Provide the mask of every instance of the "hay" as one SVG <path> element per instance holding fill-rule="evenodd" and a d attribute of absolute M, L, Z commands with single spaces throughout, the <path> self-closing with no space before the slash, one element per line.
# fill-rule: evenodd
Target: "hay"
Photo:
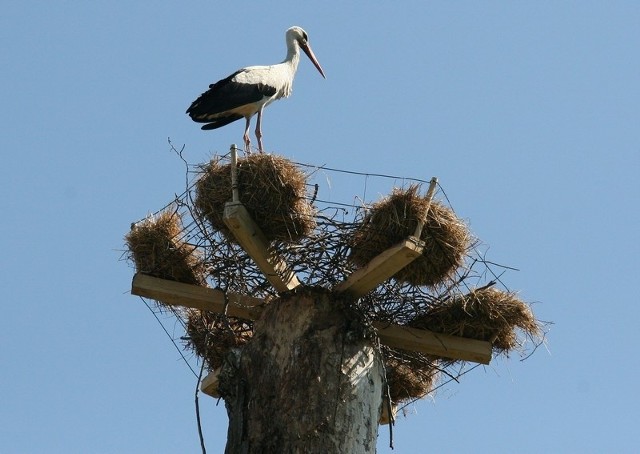
<path fill-rule="evenodd" d="M 265 154 L 253 154 L 238 160 L 238 186 L 240 200 L 269 241 L 278 240 L 285 242 L 294 242 L 308 235 L 315 228 L 314 208 L 306 201 L 306 176 L 290 161 L 282 157 Z M 195 204 L 200 216 L 204 217 L 214 229 L 219 230 L 233 242 L 235 239 L 223 221 L 224 205 L 232 199 L 231 172 L 231 164 L 222 165 L 218 160 L 212 160 L 204 169 L 202 177 L 197 181 Z"/>
<path fill-rule="evenodd" d="M 386 358 L 385 363 L 386 377 L 389 390 L 390 401 L 395 404 L 409 400 L 418 399 L 424 397 L 432 391 L 437 380 L 439 369 L 436 362 L 426 361 L 422 358 L 418 360 L 409 356 L 401 355 Z"/>
<path fill-rule="evenodd" d="M 470 244 L 470 236 L 464 223 L 457 218 L 451 209 L 433 200 L 430 206 L 429 212 L 420 238 L 425 242 L 424 254 L 393 276 L 397 281 L 415 285 L 434 286 L 452 277 L 458 267 L 463 264 L 465 254 Z M 352 251 L 349 259 L 358 266 L 364 266 L 372 259 L 385 250 L 414 234 L 419 219 L 423 214 L 427 205 L 427 199 L 419 195 L 419 185 L 412 185 L 407 190 L 395 189 L 391 195 L 373 205 L 368 214 L 364 217 L 361 227 L 355 232 L 350 244 Z"/>
<path fill-rule="evenodd" d="M 418 316 L 409 324 L 416 328 L 427 329 L 431 331 L 491 342 L 495 353 L 500 354 L 507 354 L 513 350 L 522 349 L 524 342 L 518 336 L 516 329 L 520 330 L 531 339 L 538 339 L 541 335 L 541 328 L 528 305 L 522 301 L 513 293 L 491 288 L 484 288 L 471 291 L 465 295 L 456 296 L 433 306 L 425 313 Z"/>
<path fill-rule="evenodd" d="M 196 250 L 196 247 L 185 243 L 180 239 L 183 230 L 181 216 L 173 211 L 164 211 L 156 216 L 148 218 L 134 225 L 125 238 L 129 251 L 129 256 L 133 261 L 138 272 L 165 279 L 196 285 L 206 285 L 205 269 L 200 252 Z"/>
<path fill-rule="evenodd" d="M 186 347 L 205 360 L 208 368 L 212 370 L 220 368 L 226 355 L 231 349 L 243 346 L 250 340 L 253 334 L 253 330 L 251 322 L 233 317 L 227 317 L 212 312 L 195 309 L 188 310 L 186 330 L 186 336 L 182 338 L 186 342 Z"/>

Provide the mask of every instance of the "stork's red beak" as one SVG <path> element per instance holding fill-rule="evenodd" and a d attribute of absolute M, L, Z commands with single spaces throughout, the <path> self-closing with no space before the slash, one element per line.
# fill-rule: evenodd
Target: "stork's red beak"
<path fill-rule="evenodd" d="M 316 58 L 310 46 L 306 43 L 302 43 L 300 46 L 305 53 L 315 66 L 323 77 L 323 78 L 327 79 L 322 68 Z"/>

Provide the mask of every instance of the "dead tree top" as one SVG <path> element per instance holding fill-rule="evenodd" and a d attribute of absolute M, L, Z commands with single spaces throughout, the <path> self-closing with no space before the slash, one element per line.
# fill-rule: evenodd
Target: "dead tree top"
<path fill-rule="evenodd" d="M 537 345 L 541 331 L 528 306 L 503 284 L 502 275 L 508 268 L 487 261 L 481 244 L 469 232 L 466 224 L 455 215 L 441 187 L 428 197 L 421 195 L 425 181 L 361 174 L 347 173 L 351 184 L 357 176 L 366 187 L 374 186 L 372 180 L 393 181 L 394 187 L 390 195 L 372 203 L 365 202 L 366 190 L 358 204 L 335 202 L 333 185 L 343 174 L 326 168 L 295 163 L 278 156 L 260 154 L 241 159 L 238 164 L 235 185 L 231 178 L 231 164 L 228 156 L 217 156 L 205 165 L 187 166 L 186 190 L 155 214 L 136 223 L 127 237 L 130 255 L 140 273 L 183 282 L 185 262 L 191 271 L 189 283 L 203 284 L 226 295 L 269 301 L 281 292 L 299 285 L 338 290 L 360 270 L 382 253 L 411 238 L 417 252 L 411 263 L 374 288 L 354 298 L 353 304 L 368 320 L 378 325 L 407 326 L 492 342 L 495 353 L 524 352 L 527 341 Z M 226 327 L 224 345 L 231 347 L 249 340 L 252 329 L 251 319 L 235 319 L 222 323 L 217 315 L 194 313 L 193 309 L 175 313 L 187 326 L 186 343 L 215 367 L 219 357 L 219 348 Z M 449 369 L 460 366 L 459 362 L 408 351 L 387 348 L 388 363 L 402 390 L 395 401 L 418 397 L 431 389 L 437 370 L 454 377 L 458 373 Z M 289 275 L 280 289 L 273 279 L 240 242 L 229 219 L 234 214 L 244 224 L 244 212 L 232 214 L 234 188 L 239 194 L 237 205 L 246 211 L 246 218 L 260 226 L 268 224 L 267 233 L 258 243 L 273 273 Z M 164 226 L 167 238 L 157 240 L 159 224 Z M 171 269 L 182 272 L 172 277 Z M 167 221 L 177 224 L 167 229 Z"/>

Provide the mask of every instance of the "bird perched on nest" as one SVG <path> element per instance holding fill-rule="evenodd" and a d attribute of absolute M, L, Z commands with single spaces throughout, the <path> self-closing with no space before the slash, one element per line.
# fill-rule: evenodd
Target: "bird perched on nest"
<path fill-rule="evenodd" d="M 300 59 L 300 48 L 304 51 L 323 77 L 326 77 L 309 44 L 307 33 L 301 27 L 293 26 L 286 31 L 287 54 L 285 60 L 281 63 L 268 66 L 252 66 L 241 69 L 222 80 L 210 85 L 208 90 L 201 95 L 194 101 L 186 112 L 195 122 L 206 123 L 201 129 L 205 130 L 216 129 L 245 117 L 246 123 L 243 139 L 246 153 L 250 152 L 250 143 L 249 132 L 251 117 L 257 113 L 257 122 L 255 132 L 258 144 L 258 151 L 263 152 L 261 125 L 262 116 L 264 108 L 272 102 L 291 94 L 293 82 Z"/>

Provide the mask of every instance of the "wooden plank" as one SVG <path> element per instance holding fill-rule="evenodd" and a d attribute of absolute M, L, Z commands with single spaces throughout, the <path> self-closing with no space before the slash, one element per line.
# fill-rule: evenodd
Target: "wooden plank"
<path fill-rule="evenodd" d="M 377 330 L 382 343 L 394 348 L 454 359 L 478 362 L 484 364 L 489 364 L 492 352 L 491 343 L 483 341 L 436 333 L 430 331 L 379 322 L 373 322 L 374 326 Z M 157 278 L 138 273 L 134 276 L 131 293 L 136 295 L 154 299 L 169 305 L 175 305 L 217 312 L 221 312 L 224 308 L 224 294 L 219 290 L 171 281 Z M 260 317 L 264 301 L 258 298 L 234 294 L 228 294 L 229 305 L 227 311 L 228 315 L 254 320 Z"/>
<path fill-rule="evenodd" d="M 373 322 L 374 327 L 378 330 L 378 334 L 382 343 L 390 347 L 405 350 L 419 352 L 430 355 L 442 356 L 448 358 L 475 362 L 483 364 L 489 364 L 492 353 L 492 346 L 490 342 L 436 333 L 426 330 L 377 322 Z"/>
<path fill-rule="evenodd" d="M 397 405 L 392 405 L 391 410 L 391 416 L 389 413 L 389 408 L 387 404 L 383 402 L 381 414 L 378 422 L 381 425 L 386 425 L 390 423 L 393 418 L 395 422 L 397 413 Z"/>
<path fill-rule="evenodd" d="M 169 305 L 174 305 L 211 311 L 223 314 L 225 303 L 225 294 L 220 290 L 172 281 L 137 273 L 133 278 L 131 294 L 153 299 Z M 266 303 L 263 299 L 229 293 L 227 297 L 229 303 L 227 309 L 227 315 L 252 320 L 258 318 L 262 310 L 261 306 Z"/>
<path fill-rule="evenodd" d="M 258 225 L 252 219 L 246 209 L 241 203 L 230 202 L 225 205 L 224 215 L 223 220 L 232 232 L 244 250 L 248 253 L 265 276 L 278 292 L 284 292 L 295 288 L 301 284 L 295 274 L 280 257 L 269 251 L 268 242 Z"/>
<path fill-rule="evenodd" d="M 204 393 L 212 397 L 217 398 L 221 397 L 218 391 L 219 375 L 218 370 L 216 370 L 211 372 L 205 377 L 201 380 L 200 390 Z"/>
<path fill-rule="evenodd" d="M 365 266 L 357 270 L 353 273 L 344 281 L 336 286 L 334 290 L 340 292 L 348 292 L 355 297 L 359 297 L 364 295 L 391 277 L 422 254 L 424 243 L 413 236 L 409 237 L 396 245 L 386 250 L 374 258 Z"/>

